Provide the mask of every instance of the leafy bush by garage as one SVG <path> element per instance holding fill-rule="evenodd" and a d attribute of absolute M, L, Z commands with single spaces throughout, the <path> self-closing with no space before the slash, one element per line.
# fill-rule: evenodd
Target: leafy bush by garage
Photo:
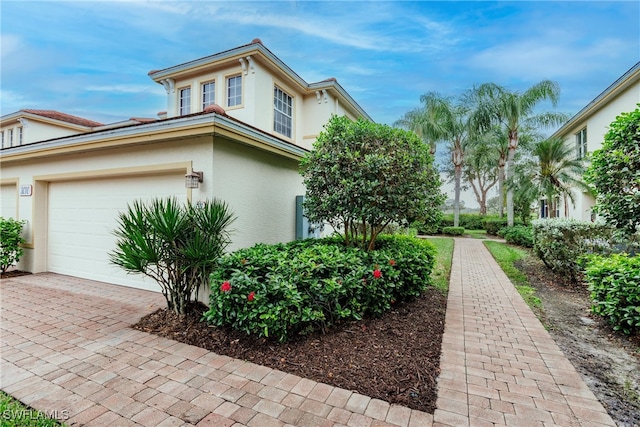
<path fill-rule="evenodd" d="M 219 266 L 211 276 L 210 310 L 205 313 L 204 319 L 214 326 L 227 326 L 248 333 L 284 341 L 298 334 L 306 334 L 316 330 L 324 330 L 341 321 L 358 320 L 365 316 L 379 316 L 394 304 L 420 295 L 431 283 L 430 275 L 434 262 L 435 248 L 427 241 L 403 235 L 385 236 L 377 238 L 375 249 L 370 251 L 357 247 L 346 247 L 342 239 L 329 238 L 272 245 L 261 244 L 239 250 L 220 259 Z"/>
<path fill-rule="evenodd" d="M 582 275 L 583 266 L 580 261 L 583 255 L 596 254 L 607 254 L 613 252 L 614 248 L 611 243 L 613 231 L 608 225 L 598 222 L 579 221 L 573 219 L 555 218 L 553 219 L 541 219 L 533 221 L 533 245 L 534 251 L 547 267 L 559 274 L 568 276 L 576 283 Z"/>
<path fill-rule="evenodd" d="M 533 231 L 531 226 L 515 225 L 516 226 L 502 228 L 498 233 L 499 236 L 503 237 L 506 241 L 508 243 L 528 248 L 533 248 Z"/>
<path fill-rule="evenodd" d="M 6 218 L 0 217 L 0 268 L 2 273 L 6 272 L 8 268 L 17 263 L 23 255 L 24 251 L 21 244 L 25 242 L 21 236 L 23 227 L 25 223 L 24 221 L 19 221 L 12 218 Z"/>
<path fill-rule="evenodd" d="M 626 254 L 614 254 L 608 257 L 600 256 L 589 257 L 585 272 L 585 276 L 588 283 L 593 303 L 592 311 L 606 318 L 615 330 L 620 330 L 627 334 L 640 333 L 640 256 L 630 256 Z"/>

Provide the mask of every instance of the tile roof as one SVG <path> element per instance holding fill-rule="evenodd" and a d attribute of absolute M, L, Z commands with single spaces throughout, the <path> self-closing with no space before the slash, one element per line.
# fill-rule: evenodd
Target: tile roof
<path fill-rule="evenodd" d="M 103 126 L 104 124 L 102 123 L 86 119 L 68 114 L 52 110 L 23 109 L 22 112 L 28 113 L 36 115 L 77 125 L 88 127 L 92 127 Z"/>

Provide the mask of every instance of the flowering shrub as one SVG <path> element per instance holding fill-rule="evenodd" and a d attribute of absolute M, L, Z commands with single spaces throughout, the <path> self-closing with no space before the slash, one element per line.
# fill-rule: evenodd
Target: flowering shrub
<path fill-rule="evenodd" d="M 542 219 L 533 221 L 533 247 L 536 254 L 545 264 L 549 268 L 559 274 L 569 275 L 573 281 L 577 281 L 582 273 L 582 266 L 580 260 L 583 255 L 607 253 L 611 253 L 613 249 L 610 243 L 613 230 L 608 226 L 602 223 L 595 223 L 570 219 L 559 218 L 555 219 Z"/>
<path fill-rule="evenodd" d="M 345 247 L 341 239 L 313 239 L 273 245 L 259 244 L 249 248 L 239 250 L 220 259 L 218 268 L 211 276 L 210 309 L 203 316 L 211 324 L 217 326 L 227 325 L 250 334 L 269 337 L 284 341 L 295 335 L 325 329 L 338 322 L 348 320 L 358 320 L 365 316 L 379 316 L 394 304 L 420 295 L 431 283 L 430 275 L 434 261 L 434 246 L 427 241 L 406 236 L 379 236 L 374 250 L 370 251 L 354 247 Z"/>
<path fill-rule="evenodd" d="M 585 274 L 593 302 L 592 311 L 606 318 L 615 330 L 620 330 L 627 334 L 640 332 L 640 256 L 631 257 L 626 254 L 614 254 L 608 257 L 598 256 L 590 256 L 588 260 Z"/>

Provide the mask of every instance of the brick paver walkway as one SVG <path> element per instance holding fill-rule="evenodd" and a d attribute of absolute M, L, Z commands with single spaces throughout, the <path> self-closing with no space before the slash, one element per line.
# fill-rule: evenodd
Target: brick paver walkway
<path fill-rule="evenodd" d="M 456 239 L 455 245 L 441 358 L 441 374 L 438 381 L 438 401 L 434 417 L 435 425 L 464 426 L 492 426 L 496 425 L 519 426 L 615 426 L 614 422 L 551 337 L 526 304 L 480 240 L 470 239 Z"/>
<path fill-rule="evenodd" d="M 160 294 L 53 274 L 42 274 L 2 280 L 0 285 L 1 343 L 0 388 L 33 407 L 62 418 L 70 426 L 201 426 L 238 427 L 301 426 L 402 427 L 507 425 L 512 426 L 611 426 L 615 425 L 478 240 L 456 239 L 438 391 L 438 409 L 431 415 L 257 365 L 214 353 L 128 328 L 142 316 L 165 304 Z"/>

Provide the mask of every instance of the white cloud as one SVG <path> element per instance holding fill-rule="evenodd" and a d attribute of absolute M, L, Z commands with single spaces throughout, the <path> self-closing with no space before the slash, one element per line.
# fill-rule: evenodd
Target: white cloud
<path fill-rule="evenodd" d="M 614 39 L 606 39 L 598 40 L 587 46 L 581 46 L 579 41 L 570 41 L 565 38 L 564 44 L 561 39 L 551 40 L 525 39 L 490 47 L 479 52 L 468 59 L 469 68 L 484 69 L 498 76 L 509 78 L 517 77 L 529 80 L 540 80 L 545 78 L 556 79 L 566 77 L 585 75 L 607 66 L 607 59 L 616 56 L 616 52 L 623 52 L 624 41 Z"/>
<path fill-rule="evenodd" d="M 129 94 L 138 93 L 148 93 L 154 88 L 152 83 L 144 85 L 126 84 L 98 85 L 91 85 L 85 88 L 86 91 L 97 92 L 107 92 L 113 94 L 125 93 Z"/>

